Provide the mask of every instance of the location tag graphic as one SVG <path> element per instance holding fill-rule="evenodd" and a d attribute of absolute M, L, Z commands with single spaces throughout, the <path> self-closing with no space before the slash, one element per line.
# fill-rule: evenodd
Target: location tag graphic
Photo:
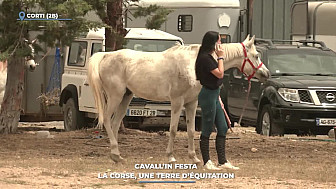
<path fill-rule="evenodd" d="M 25 12 L 21 11 L 20 13 L 19 11 L 19 17 L 21 21 L 24 20 L 25 16 Z"/>

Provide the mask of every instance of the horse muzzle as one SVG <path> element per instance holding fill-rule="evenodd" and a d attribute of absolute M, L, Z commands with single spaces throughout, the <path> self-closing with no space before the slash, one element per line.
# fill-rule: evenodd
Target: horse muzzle
<path fill-rule="evenodd" d="M 258 69 L 256 72 L 255 76 L 263 83 L 265 83 L 271 76 L 271 74 L 269 70 L 266 70 Z"/>

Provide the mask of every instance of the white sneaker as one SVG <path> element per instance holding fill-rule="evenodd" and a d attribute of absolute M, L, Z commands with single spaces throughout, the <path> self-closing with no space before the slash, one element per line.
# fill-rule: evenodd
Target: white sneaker
<path fill-rule="evenodd" d="M 216 166 L 211 160 L 208 160 L 206 164 L 204 165 L 205 169 L 210 170 L 222 170 Z"/>
<path fill-rule="evenodd" d="M 238 170 L 241 168 L 232 165 L 229 161 L 225 162 L 227 163 L 217 166 L 222 169 L 227 169 Z"/>

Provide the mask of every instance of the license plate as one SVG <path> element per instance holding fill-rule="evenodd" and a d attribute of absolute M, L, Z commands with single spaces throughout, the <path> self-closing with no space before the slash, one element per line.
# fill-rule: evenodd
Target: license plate
<path fill-rule="evenodd" d="M 316 121 L 317 126 L 336 126 L 336 119 L 330 118 L 317 118 Z"/>
<path fill-rule="evenodd" d="M 148 117 L 153 116 L 157 116 L 157 110 L 147 109 L 128 109 L 127 112 L 127 114 L 125 115 L 130 116 L 143 116 Z"/>

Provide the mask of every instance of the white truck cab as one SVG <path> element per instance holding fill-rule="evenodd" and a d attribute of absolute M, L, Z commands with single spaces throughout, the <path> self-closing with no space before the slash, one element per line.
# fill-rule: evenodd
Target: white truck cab
<path fill-rule="evenodd" d="M 62 107 L 64 118 L 64 124 L 65 130 L 73 130 L 81 128 L 87 124 L 90 119 L 88 118 L 96 118 L 96 112 L 95 101 L 90 87 L 87 81 L 87 68 L 89 59 L 94 53 L 105 50 L 105 40 L 104 29 L 100 29 L 96 31 L 91 31 L 83 38 L 79 38 L 72 42 L 70 46 L 65 48 L 65 58 L 64 71 L 62 78 L 60 102 L 60 106 Z M 145 51 L 154 52 L 163 51 L 173 46 L 177 43 L 184 44 L 181 38 L 159 30 L 151 30 L 143 28 L 131 28 L 125 37 L 126 41 L 125 48 L 141 51 Z M 170 119 L 170 103 L 164 103 L 146 103 L 146 100 L 137 98 L 136 102 L 131 102 L 126 116 L 141 118 L 136 120 L 144 121 L 144 117 L 149 119 L 153 116 L 155 121 L 159 115 L 168 118 L 168 124 Z"/>

